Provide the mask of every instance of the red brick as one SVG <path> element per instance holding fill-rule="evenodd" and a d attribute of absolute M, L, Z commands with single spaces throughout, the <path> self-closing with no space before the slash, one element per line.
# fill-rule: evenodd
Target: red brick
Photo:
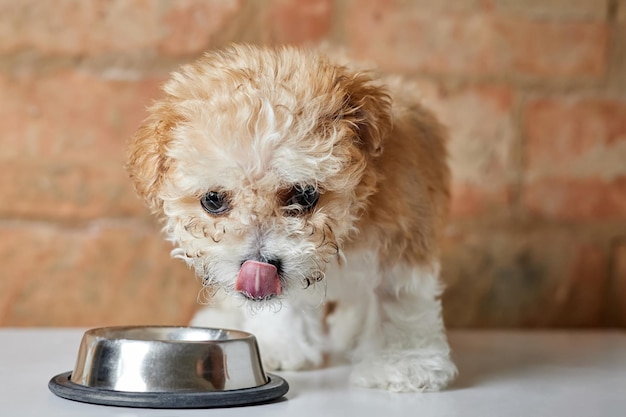
<path fill-rule="evenodd" d="M 36 218 L 84 218 L 125 216 L 132 213 L 144 213 L 143 208 L 131 189 L 124 167 L 127 142 L 146 114 L 144 108 L 156 95 L 160 80 L 126 81 L 103 80 L 88 74 L 73 72 L 61 72 L 38 78 L 30 76 L 0 77 L 0 90 L 4 92 L 0 106 L 0 152 L 0 213 L 5 216 Z"/>
<path fill-rule="evenodd" d="M 507 45 L 495 54 L 506 54 L 506 50 L 513 51 L 509 58 L 500 63 L 499 71 L 511 71 L 515 73 L 553 78 L 568 77 L 591 77 L 600 78 L 604 76 L 607 64 L 609 27 L 605 22 L 556 22 L 534 21 L 520 21 L 514 19 L 494 22 L 494 30 L 502 37 L 498 40 Z"/>
<path fill-rule="evenodd" d="M 626 236 L 622 236 L 623 241 L 622 241 L 615 245 L 613 256 L 614 256 L 613 263 L 613 272 L 615 280 L 622 284 L 622 289 L 623 293 L 621 295 L 624 301 L 624 306 L 626 306 L 626 240 Z"/>
<path fill-rule="evenodd" d="M 168 54 L 180 55 L 200 52 L 209 46 L 212 36 L 221 31 L 229 20 L 241 7 L 241 0 L 183 0 L 179 1 L 131 0 L 60 0 L 52 2 L 44 2 L 36 0 L 0 0 L 0 52 L 12 52 L 33 49 L 47 55 L 95 55 L 113 52 L 132 52 L 140 50 L 150 51 L 157 48 Z"/>
<path fill-rule="evenodd" d="M 176 0 L 168 3 L 169 8 L 161 19 L 164 25 L 159 43 L 160 50 L 167 54 L 180 55 L 202 52 L 210 47 L 212 38 L 222 30 L 242 7 L 242 0 Z"/>
<path fill-rule="evenodd" d="M 621 23 L 626 23 L 626 0 L 618 0 L 617 5 L 618 8 L 616 14 L 616 20 Z"/>
<path fill-rule="evenodd" d="M 604 22 L 557 21 L 532 20 L 496 14 L 477 13 L 471 14 L 433 13 L 422 10 L 411 2 L 351 1 L 346 17 L 348 44 L 356 58 L 376 60 L 383 68 L 399 71 L 418 71 L 443 74 L 514 75 L 556 79 L 564 77 L 602 77 L 606 70 L 608 42 L 608 25 Z"/>
<path fill-rule="evenodd" d="M 626 110 L 626 102 L 606 99 L 591 99 L 567 97 L 555 97 L 531 100 L 526 107 L 524 121 L 526 136 L 527 164 L 531 179 L 554 176 L 570 177 L 613 176 L 626 175 Z"/>
<path fill-rule="evenodd" d="M 450 210 L 451 218 L 464 218 L 477 217 L 489 213 L 500 211 L 504 208 L 510 207 L 512 203 L 512 188 L 500 185 L 496 186 L 485 184 L 464 183 L 454 179 L 451 189 L 452 195 Z"/>
<path fill-rule="evenodd" d="M 26 49 L 35 49 L 45 54 L 93 54 L 112 51 L 129 51 L 152 46 L 159 38 L 159 26 L 158 21 L 159 5 L 156 1 L 130 0 L 95 0 L 91 1 L 71 0 L 61 0 L 53 2 L 43 2 L 36 0 L 24 0 L 17 2 L 9 0 L 0 0 L 0 51 L 8 52 Z"/>
<path fill-rule="evenodd" d="M 589 19 L 604 20 L 608 14 L 609 0 L 526 0 L 522 1 L 516 0 L 492 0 L 492 9 L 500 13 L 504 13 L 511 14 L 515 16 L 523 16 L 532 18 L 571 19 L 579 19 L 577 20 Z"/>
<path fill-rule="evenodd" d="M 170 247 L 155 230 L 140 225 L 95 223 L 85 228 L 71 229 L 35 224 L 20 223 L 13 225 L 4 223 L 0 228 L 0 261 L 3 267 L 3 278 L 0 282 L 0 326 L 92 326 L 126 324 L 186 324 L 193 313 L 200 284 L 180 261 L 171 259 L 168 254 Z"/>
<path fill-rule="evenodd" d="M 523 203 L 531 215 L 543 218 L 577 222 L 595 220 L 626 220 L 626 176 L 611 179 L 589 178 L 588 179 L 548 178 L 526 184 L 523 193 Z"/>
<path fill-rule="evenodd" d="M 614 313 L 617 317 L 614 318 L 615 322 L 623 326 L 626 325 L 626 234 L 622 236 L 622 241 L 617 242 L 614 246 L 612 253 L 612 260 L 611 269 L 612 273 L 611 280 L 613 287 L 614 293 L 612 297 L 613 303 L 613 309 Z"/>
<path fill-rule="evenodd" d="M 496 228 L 483 226 L 478 228 L 468 225 L 457 228 L 454 240 L 447 240 L 443 250 L 443 277 L 447 287 L 443 297 L 443 302 L 446 324 L 453 327 L 465 326 L 480 327 L 528 327 L 599 326 L 606 324 L 604 311 L 609 280 L 609 258 L 607 248 L 610 237 L 576 225 L 560 227 L 533 226 Z"/>
<path fill-rule="evenodd" d="M 267 24 L 269 42 L 276 43 L 305 44 L 318 42 L 322 40 L 328 35 L 331 28 L 333 9 L 333 0 L 272 0 L 269 4 L 269 8 L 267 18 Z"/>
<path fill-rule="evenodd" d="M 443 1 L 421 0 L 400 0 L 395 2 L 402 7 L 408 7 L 419 10 L 426 13 L 440 13 L 463 14 L 471 13 L 482 10 L 489 4 L 483 0 L 461 0 Z"/>
<path fill-rule="evenodd" d="M 105 160 L 89 159 L 76 160 L 64 158 L 49 160 L 42 158 L 23 158 L 15 160 L 0 161 L 0 217 L 7 218 L 53 220 L 80 220 L 100 218 L 112 218 L 146 214 L 147 210 L 136 195 L 124 167 L 124 159 L 120 155 L 119 159 L 109 158 Z"/>
<path fill-rule="evenodd" d="M 424 104 L 435 112 L 442 122 L 447 125 L 450 134 L 449 149 L 453 183 L 452 205 L 451 212 L 454 217 L 466 217 L 507 207 L 510 202 L 510 185 L 517 174 L 512 152 L 515 141 L 513 117 L 515 98 L 513 91 L 506 87 L 491 86 L 466 88 L 454 91 L 445 91 L 432 84 L 421 83 Z"/>
<path fill-rule="evenodd" d="M 553 320 L 557 318 L 563 325 L 572 326 L 597 326 L 601 321 L 606 301 L 605 297 L 607 289 L 609 274 L 609 259 L 604 250 L 592 244 L 585 243 L 575 246 L 574 254 L 569 260 L 570 264 L 563 267 L 563 276 L 557 283 L 552 302 L 548 308 L 548 311 L 552 310 Z"/>
<path fill-rule="evenodd" d="M 0 126 L 0 156 L 22 155 L 43 156 L 50 158 L 63 157 L 96 157 L 117 156 L 124 152 L 128 139 L 146 116 L 145 107 L 157 97 L 162 79 L 148 79 L 137 81 L 123 81 L 103 79 L 91 74 L 73 71 L 64 71 L 38 77 L 32 75 L 10 76 L 0 76 L 0 89 L 3 93 L 3 99 L 0 103 L 0 118 L 4 121 Z"/>
<path fill-rule="evenodd" d="M 524 117 L 526 137 L 526 158 L 527 170 L 523 201 L 530 213 L 537 216 L 564 220 L 605 220 L 626 218 L 626 111 L 626 102 L 606 99 L 557 98 L 536 99 L 528 103 Z"/>

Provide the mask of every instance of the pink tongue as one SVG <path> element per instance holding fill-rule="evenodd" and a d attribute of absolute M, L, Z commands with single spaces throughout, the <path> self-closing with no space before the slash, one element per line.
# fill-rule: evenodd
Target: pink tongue
<path fill-rule="evenodd" d="M 255 299 L 262 299 L 281 294 L 281 287 L 277 269 L 275 266 L 267 263 L 249 260 L 244 263 L 240 269 L 235 284 L 235 289 L 249 297 Z"/>

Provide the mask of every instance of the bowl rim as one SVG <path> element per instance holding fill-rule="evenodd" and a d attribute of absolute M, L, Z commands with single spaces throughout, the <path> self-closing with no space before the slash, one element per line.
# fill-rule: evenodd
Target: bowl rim
<path fill-rule="evenodd" d="M 256 337 L 251 333 L 235 329 L 192 326 L 165 325 L 125 325 L 121 326 L 108 326 L 92 328 L 84 332 L 83 338 L 90 336 L 99 341 L 124 341 L 171 344 L 216 344 L 230 343 L 238 341 L 256 341 Z M 147 330 L 165 330 L 167 329 L 182 331 L 188 330 L 199 331 L 210 331 L 221 332 L 238 336 L 221 339 L 174 339 L 142 337 L 132 337 L 132 331 Z"/>

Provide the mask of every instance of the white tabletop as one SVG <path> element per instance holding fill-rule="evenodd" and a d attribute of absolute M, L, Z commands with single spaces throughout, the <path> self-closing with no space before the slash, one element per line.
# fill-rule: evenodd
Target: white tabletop
<path fill-rule="evenodd" d="M 441 393 L 394 394 L 383 391 L 348 387 L 348 366 L 339 366 L 317 371 L 280 373 L 290 384 L 291 388 L 284 401 L 257 406 L 207 410 L 158 410 L 111 407 L 79 403 L 55 397 L 47 388 L 48 380 L 53 376 L 72 369 L 83 329 L 0 329 L 0 415 L 5 416 L 124 416 L 249 416 L 253 412 L 255 417 L 270 416 L 364 416 L 388 417 L 393 416 L 465 416 L 536 416 L 565 417 L 580 416 L 597 417 L 626 416 L 626 332 L 524 332 L 456 331 L 449 333 L 453 354 L 460 370 L 460 377 L 451 388 Z"/>

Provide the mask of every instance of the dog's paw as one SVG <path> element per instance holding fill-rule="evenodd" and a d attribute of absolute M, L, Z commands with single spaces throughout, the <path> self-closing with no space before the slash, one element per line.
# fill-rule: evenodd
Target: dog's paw
<path fill-rule="evenodd" d="M 447 354 L 443 355 L 423 354 L 411 352 L 382 352 L 378 355 L 370 357 L 356 364 L 353 369 L 350 378 L 351 383 L 355 385 L 370 388 L 379 388 L 394 392 L 410 392 L 437 391 L 443 389 L 453 380 L 457 373 L 457 368 Z"/>
<path fill-rule="evenodd" d="M 323 354 L 322 350 L 310 345 L 306 346 L 297 343 L 282 341 L 270 344 L 266 343 L 259 343 L 260 347 L 261 356 L 264 368 L 271 371 L 282 370 L 288 371 L 313 369 L 319 367 L 323 361 Z"/>

